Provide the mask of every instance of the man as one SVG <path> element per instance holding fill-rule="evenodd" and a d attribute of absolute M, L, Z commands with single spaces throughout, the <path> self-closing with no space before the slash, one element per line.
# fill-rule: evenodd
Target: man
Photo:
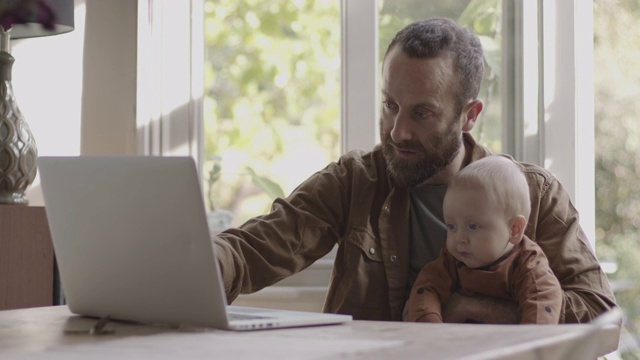
<path fill-rule="evenodd" d="M 483 58 L 481 45 L 476 35 L 447 19 L 435 18 L 410 24 L 396 35 L 386 51 L 382 72 L 382 107 L 380 123 L 381 143 L 370 152 L 355 151 L 343 156 L 306 180 L 285 199 L 275 199 L 270 213 L 250 220 L 239 228 L 230 229 L 216 236 L 215 240 L 229 301 L 233 301 L 238 294 L 255 292 L 305 268 L 338 245 L 335 262 L 324 311 L 351 314 L 356 319 L 385 320 L 402 320 L 403 307 L 416 275 L 425 264 L 436 258 L 447 236 L 442 219 L 442 202 L 448 181 L 458 171 L 472 161 L 490 155 L 490 151 L 476 143 L 470 134 L 483 107 L 482 101 L 477 98 L 483 75 Z M 530 189 L 532 210 L 525 234 L 542 247 L 563 290 L 563 306 L 559 322 L 586 322 L 615 306 L 615 300 L 608 283 L 579 225 L 578 215 L 565 191 L 552 174 L 537 166 L 522 163 Z M 518 319 L 513 304 L 495 299 L 454 294 L 445 309 L 443 320 L 453 322 L 515 323 Z"/>

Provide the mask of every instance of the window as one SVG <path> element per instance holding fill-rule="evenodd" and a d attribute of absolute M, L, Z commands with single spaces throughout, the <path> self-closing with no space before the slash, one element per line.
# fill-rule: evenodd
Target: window
<path fill-rule="evenodd" d="M 340 1 L 283 0 L 263 1 L 206 0 L 204 4 L 205 22 L 205 93 L 204 102 L 205 154 L 202 166 L 210 210 L 229 210 L 233 215 L 233 225 L 239 225 L 249 218 L 267 212 L 274 198 L 287 196 L 299 183 L 340 155 Z"/>
<path fill-rule="evenodd" d="M 501 152 L 500 63 L 500 1 L 461 1 L 425 4 L 420 1 L 343 1 L 303 1 L 283 0 L 268 2 L 206 0 L 204 4 L 205 24 L 205 38 L 204 157 L 202 165 L 205 189 L 210 210 L 231 210 L 234 225 L 239 225 L 249 218 L 267 212 L 274 197 L 287 195 L 305 178 L 339 156 L 340 152 L 358 148 L 370 149 L 377 141 L 378 101 L 376 52 L 381 57 L 393 34 L 411 21 L 430 16 L 447 16 L 457 19 L 479 32 L 487 51 L 487 73 L 481 96 L 486 102 L 483 118 L 474 131 L 475 138 Z M 341 4 L 347 31 L 341 35 Z M 342 55 L 345 62 L 341 64 L 341 37 L 347 44 Z M 341 95 L 346 99 L 341 113 Z M 357 100 L 363 96 L 368 98 L 363 102 Z"/>

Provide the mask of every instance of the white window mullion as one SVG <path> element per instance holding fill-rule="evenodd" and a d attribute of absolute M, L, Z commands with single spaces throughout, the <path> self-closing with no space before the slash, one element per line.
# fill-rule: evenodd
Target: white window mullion
<path fill-rule="evenodd" d="M 543 0 L 542 5 L 543 26 L 544 76 L 544 98 L 545 119 L 544 123 L 545 167 L 555 174 L 566 188 L 581 216 L 581 225 L 593 245 L 595 237 L 595 190 L 594 167 L 593 52 L 593 0 L 577 0 L 557 1 Z"/>
<path fill-rule="evenodd" d="M 379 90 L 378 83 L 379 72 L 378 63 L 378 0 L 341 0 L 342 33 L 342 72 L 341 76 L 342 90 L 341 120 L 342 152 L 357 149 L 371 150 L 378 140 L 378 117 L 377 113 L 379 108 L 377 99 Z"/>
<path fill-rule="evenodd" d="M 204 102 L 204 72 L 205 50 L 204 9 L 204 0 L 191 0 L 191 14 L 190 35 L 191 59 L 190 73 L 191 85 L 189 107 L 189 124 L 190 152 L 198 164 L 204 164 L 204 145 L 205 141 L 204 130 L 204 116 L 203 112 Z"/>
<path fill-rule="evenodd" d="M 545 0 L 531 1 L 503 0 L 503 116 L 505 120 L 503 137 L 504 151 L 513 155 L 516 159 L 544 166 L 557 176 L 569 194 L 581 216 L 581 224 L 592 244 L 595 237 L 594 152 L 593 67 L 593 0 L 569 0 L 565 1 Z"/>
<path fill-rule="evenodd" d="M 160 77 L 162 60 L 160 48 L 161 43 L 158 28 L 161 18 L 161 6 L 155 6 L 155 1 L 138 1 L 138 30 L 137 39 L 138 43 L 137 66 L 137 91 L 136 126 L 136 154 L 148 156 L 162 154 L 159 147 L 160 141 L 159 121 L 161 112 L 161 81 Z"/>
<path fill-rule="evenodd" d="M 576 114 L 574 131 L 576 135 L 576 151 L 575 155 L 576 163 L 576 205 L 580 212 L 582 226 L 591 242 L 592 248 L 595 249 L 595 230 L 596 226 L 595 213 L 596 204 L 595 193 L 595 110 L 594 106 L 595 98 L 594 79 L 594 46 L 593 37 L 594 29 L 593 0 L 583 0 L 575 2 L 575 17 L 576 21 L 574 28 L 577 35 L 575 40 L 576 54 L 574 61 L 576 68 Z"/>
<path fill-rule="evenodd" d="M 538 44 L 539 39 L 538 10 L 535 1 L 503 0 L 503 8 L 502 31 L 503 37 L 502 50 L 502 88 L 503 152 L 510 154 L 517 160 L 542 165 L 543 135 L 540 131 L 539 100 L 539 78 L 540 70 L 539 66 L 541 53 Z"/>
<path fill-rule="evenodd" d="M 202 76 L 204 55 L 203 12 L 202 0 L 192 0 L 187 3 L 163 0 L 139 1 L 138 34 L 138 95 L 140 100 L 137 111 L 137 152 L 141 155 L 172 156 L 193 156 L 197 162 L 202 157 L 198 141 L 202 136 L 202 111 L 203 81 Z"/>

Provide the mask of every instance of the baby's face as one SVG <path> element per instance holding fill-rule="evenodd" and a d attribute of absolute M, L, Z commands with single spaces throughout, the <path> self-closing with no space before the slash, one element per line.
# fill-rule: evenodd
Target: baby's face
<path fill-rule="evenodd" d="M 511 250 L 514 245 L 509 242 L 510 236 L 509 219 L 505 216 L 503 210 L 483 192 L 470 189 L 462 189 L 456 188 L 448 191 L 445 197 L 443 208 L 445 223 L 447 227 L 447 236 L 446 245 L 449 252 L 457 259 L 470 268 L 477 268 L 489 265 Z"/>

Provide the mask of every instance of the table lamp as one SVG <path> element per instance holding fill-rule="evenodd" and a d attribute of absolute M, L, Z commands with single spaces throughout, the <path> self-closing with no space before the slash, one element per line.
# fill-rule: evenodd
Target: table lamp
<path fill-rule="evenodd" d="M 14 58 L 10 53 L 10 38 L 16 39 L 54 35 L 68 32 L 74 29 L 74 0 L 0 0 L 0 204 L 27 205 L 28 201 L 25 196 L 25 191 L 35 178 L 37 171 L 37 149 L 35 140 L 28 125 L 19 109 L 13 92 L 11 80 L 11 72 Z"/>

